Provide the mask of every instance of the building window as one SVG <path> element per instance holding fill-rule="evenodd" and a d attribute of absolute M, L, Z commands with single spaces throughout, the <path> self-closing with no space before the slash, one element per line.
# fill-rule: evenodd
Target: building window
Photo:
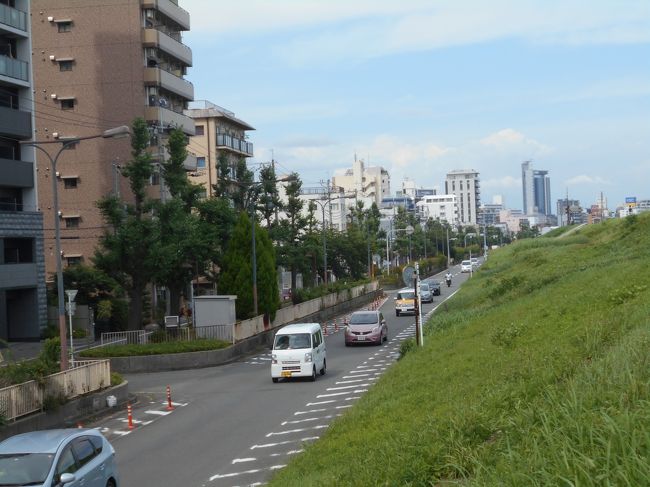
<path fill-rule="evenodd" d="M 82 262 L 82 257 L 80 256 L 69 256 L 71 257 L 66 257 L 67 265 L 68 266 L 80 265 Z"/>
<path fill-rule="evenodd" d="M 204 134 L 204 126 L 202 125 L 196 125 L 195 128 L 195 135 L 198 136 L 203 136 Z"/>
<path fill-rule="evenodd" d="M 71 217 L 69 218 L 65 218 L 65 228 L 68 229 L 74 229 L 79 228 L 80 217 Z"/>
<path fill-rule="evenodd" d="M 205 157 L 197 157 L 197 168 L 204 169 L 206 166 L 206 162 Z"/>
<path fill-rule="evenodd" d="M 58 32 L 61 33 L 70 32 L 71 30 L 71 28 L 72 22 L 59 22 L 58 25 Z"/>
<path fill-rule="evenodd" d="M 73 189 L 77 188 L 77 178 L 64 178 L 64 188 L 67 189 Z"/>
<path fill-rule="evenodd" d="M 34 239 L 24 238 L 7 238 L 3 240 L 4 256 L 3 264 L 9 264 L 34 263 Z"/>
<path fill-rule="evenodd" d="M 60 100 L 60 105 L 62 110 L 69 110 L 74 109 L 75 100 L 73 99 L 64 99 Z"/>
<path fill-rule="evenodd" d="M 59 63 L 59 67 L 60 71 L 72 71 L 73 61 L 67 60 L 69 61 L 60 61 Z"/>

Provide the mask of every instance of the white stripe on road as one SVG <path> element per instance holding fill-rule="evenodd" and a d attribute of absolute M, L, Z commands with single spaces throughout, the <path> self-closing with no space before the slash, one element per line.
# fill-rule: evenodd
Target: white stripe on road
<path fill-rule="evenodd" d="M 258 460 L 257 459 L 253 457 L 249 457 L 251 458 L 239 458 L 232 460 L 232 464 L 249 462 L 254 461 Z"/>
<path fill-rule="evenodd" d="M 152 410 L 148 410 L 144 413 L 154 415 L 165 416 L 171 413 L 171 411 L 164 411 Z"/>
<path fill-rule="evenodd" d="M 327 400 L 325 401 L 315 402 L 306 404 L 307 407 L 311 406 L 318 405 L 326 404 L 336 402 L 336 400 Z"/>
<path fill-rule="evenodd" d="M 302 411 L 294 412 L 294 415 L 310 414 L 312 413 L 323 412 L 328 410 L 326 408 L 322 408 L 320 409 L 315 409 L 307 411 Z"/>
<path fill-rule="evenodd" d="M 267 434 L 266 437 L 286 435 L 296 433 L 302 432 L 310 430 L 314 430 L 323 429 L 328 427 L 328 425 L 317 425 L 317 426 L 305 428 L 300 428 L 296 429 L 277 432 L 272 432 Z"/>
<path fill-rule="evenodd" d="M 353 389 L 357 387 L 364 387 L 372 385 L 369 383 L 365 383 L 363 384 L 358 384 L 345 386 L 335 387 L 326 388 L 326 391 L 331 391 L 344 390 Z"/>

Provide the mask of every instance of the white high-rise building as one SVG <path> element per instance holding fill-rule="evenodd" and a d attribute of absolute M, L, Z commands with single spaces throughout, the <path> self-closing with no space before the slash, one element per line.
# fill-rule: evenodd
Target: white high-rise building
<path fill-rule="evenodd" d="M 364 161 L 355 157 L 355 160 L 352 168 L 339 171 L 332 179 L 332 185 L 338 187 L 342 188 L 345 193 L 355 193 L 357 200 L 364 202 L 364 207 L 369 208 L 374 202 L 378 207 L 381 205 L 382 199 L 390 195 L 390 177 L 388 171 L 380 166 L 372 166 L 366 167 Z"/>
<path fill-rule="evenodd" d="M 476 225 L 480 203 L 480 184 L 479 173 L 472 169 L 468 170 L 454 170 L 448 173 L 446 178 L 445 185 L 446 194 L 455 194 L 458 211 L 458 223 L 461 225 Z"/>
<path fill-rule="evenodd" d="M 444 195 L 428 195 L 423 197 L 416 205 L 416 211 L 422 221 L 426 221 L 430 218 L 446 222 L 452 225 L 458 225 L 458 210 L 456 200 L 456 195 L 452 194 Z"/>
<path fill-rule="evenodd" d="M 532 167 L 532 161 L 526 161 L 522 163 L 522 180 L 523 202 L 523 210 L 526 215 L 533 215 L 538 214 L 551 215 L 550 184 L 550 179 L 546 170 L 534 170 Z"/>

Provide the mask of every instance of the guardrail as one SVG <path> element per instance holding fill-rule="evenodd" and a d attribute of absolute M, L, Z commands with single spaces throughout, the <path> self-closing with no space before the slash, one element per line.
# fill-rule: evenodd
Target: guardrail
<path fill-rule="evenodd" d="M 62 397 L 68 400 L 84 394 L 110 386 L 110 359 L 76 361 L 73 368 L 46 377 L 41 385 L 36 380 L 0 389 L 0 414 L 8 421 L 15 420 L 22 416 L 43 410 L 45 399 L 52 397 Z"/>

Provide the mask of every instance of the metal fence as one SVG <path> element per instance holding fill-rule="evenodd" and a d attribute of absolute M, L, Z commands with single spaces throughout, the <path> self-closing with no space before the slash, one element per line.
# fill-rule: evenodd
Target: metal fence
<path fill-rule="evenodd" d="M 76 361 L 73 368 L 46 377 L 41 386 L 36 380 L 0 389 L 0 414 L 7 420 L 14 420 L 22 416 L 42 410 L 46 399 L 50 397 L 72 399 L 81 395 L 110 386 L 110 359 L 87 361 Z"/>
<path fill-rule="evenodd" d="M 180 341 L 188 341 L 204 339 L 211 339 L 222 340 L 230 343 L 234 343 L 234 324 L 227 325 L 215 325 L 194 327 L 186 326 L 169 327 L 164 330 L 156 331 L 147 331 L 143 330 L 116 332 L 101 333 L 100 346 L 115 345 L 140 344 Z"/>

